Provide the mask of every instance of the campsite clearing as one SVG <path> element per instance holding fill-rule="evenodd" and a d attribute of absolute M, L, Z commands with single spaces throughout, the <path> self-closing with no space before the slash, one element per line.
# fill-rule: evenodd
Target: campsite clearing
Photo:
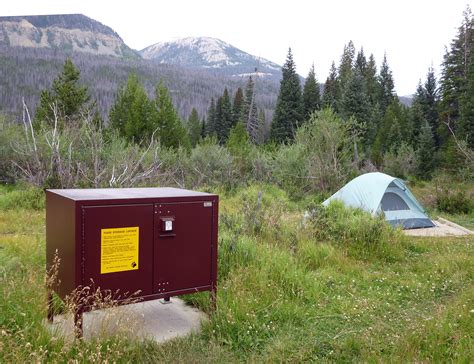
<path fill-rule="evenodd" d="M 303 203 L 290 201 L 284 192 L 273 186 L 251 186 L 222 194 L 222 205 L 220 218 L 218 307 L 215 315 L 203 325 L 201 332 L 160 345 L 153 342 L 139 342 L 120 335 L 111 338 L 69 343 L 52 335 L 42 324 L 46 316 L 46 296 L 44 286 L 45 252 L 44 225 L 44 210 L 35 211 L 12 204 L 10 209 L 0 209 L 0 362 L 197 362 L 304 362 L 308 361 L 343 362 L 470 362 L 474 354 L 474 235 L 431 239 L 394 234 L 388 251 L 383 254 L 354 255 L 353 244 L 363 249 L 365 245 L 348 236 L 341 243 L 313 239 L 311 227 L 302 227 L 300 221 L 286 218 L 307 208 Z M 208 294 L 190 296 L 185 299 L 205 312 L 209 312 Z M 14 192 L 0 189 L 0 200 L 14 199 Z M 260 190 L 262 194 L 260 209 L 255 213 Z M 342 220 L 334 223 L 346 226 L 348 221 Z"/>

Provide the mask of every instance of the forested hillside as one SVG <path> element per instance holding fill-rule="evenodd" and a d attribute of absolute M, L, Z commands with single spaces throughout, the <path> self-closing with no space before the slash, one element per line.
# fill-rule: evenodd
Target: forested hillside
<path fill-rule="evenodd" d="M 240 172 L 240 178 L 269 178 L 291 189 L 301 188 L 306 191 L 332 191 L 354 174 L 378 169 L 403 178 L 413 177 L 428 180 L 441 171 L 472 178 L 474 131 L 474 34 L 473 16 L 469 6 L 443 60 L 441 80 L 437 80 L 432 67 L 422 76 L 411 107 L 403 106 L 395 92 L 395 83 L 386 54 L 379 67 L 374 55 L 367 55 L 361 46 L 358 51 L 351 40 L 345 45 L 339 61 L 333 63 L 321 91 L 316 75 L 321 73 L 312 67 L 303 83 L 297 72 L 291 48 L 282 69 L 282 77 L 279 87 L 270 79 L 252 74 L 238 79 L 225 77 L 208 69 L 186 68 L 143 60 L 75 53 L 65 61 L 66 55 L 58 50 L 11 47 L 0 54 L 2 87 L 0 97 L 4 111 L 22 110 L 23 121 L 38 137 L 25 143 L 44 141 L 50 150 L 44 156 L 46 162 L 49 153 L 66 153 L 59 149 L 55 151 L 50 144 L 48 133 L 59 125 L 66 139 L 73 135 L 80 139 L 68 141 L 80 150 L 91 141 L 90 136 L 82 135 L 84 126 L 92 127 L 103 148 L 111 147 L 115 142 L 139 149 L 129 153 L 149 152 L 152 145 L 189 152 L 192 147 L 198 148 L 201 143 L 228 147 L 217 154 L 215 163 L 224 163 L 228 152 L 229 169 L 233 159 L 245 158 L 248 165 Z M 33 165 L 23 159 L 5 169 L 3 179 L 10 180 L 27 176 L 34 177 L 36 184 L 50 183 L 50 178 L 64 178 L 36 163 L 40 171 L 28 171 Z M 78 165 L 69 165 L 72 180 L 54 182 L 63 187 L 79 184 L 78 169 L 88 175 L 87 164 L 83 161 Z M 94 176 L 95 185 L 107 183 Z M 102 155 L 104 165 L 112 161 L 106 159 L 112 156 Z M 4 146 L 5 153 L 15 153 Z M 162 162 L 153 167 L 167 167 Z M 33 123 L 29 125 L 27 110 Z M 180 184 L 186 184 L 184 174 Z M 22 109 L 23 97 L 27 108 Z M 42 90 L 40 95 L 37 91 L 38 84 Z"/>
<path fill-rule="evenodd" d="M 95 55 L 83 53 L 69 53 L 61 51 L 42 48 L 0 47 L 0 111 L 11 114 L 16 118 L 21 115 L 22 97 L 33 113 L 41 90 L 50 87 L 52 81 L 60 71 L 66 58 L 70 57 L 81 72 L 81 82 L 88 86 L 92 95 L 97 101 L 101 113 L 105 118 L 113 102 L 118 89 L 127 80 L 129 73 L 136 73 L 144 83 L 147 90 L 151 95 L 156 83 L 162 80 L 169 89 L 173 96 L 173 100 L 182 117 L 187 117 L 194 106 L 203 115 L 208 107 L 209 100 L 221 93 L 225 87 L 234 90 L 246 84 L 246 77 L 231 77 L 223 75 L 213 70 L 199 69 L 189 69 L 174 65 L 158 64 L 151 61 L 138 59 L 126 59 L 115 57 Z M 256 85 L 258 102 L 267 110 L 273 109 L 278 90 L 278 82 L 273 79 L 259 78 Z"/>

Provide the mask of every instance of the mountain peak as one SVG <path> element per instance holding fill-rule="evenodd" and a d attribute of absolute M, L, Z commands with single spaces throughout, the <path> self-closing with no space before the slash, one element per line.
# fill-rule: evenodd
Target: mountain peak
<path fill-rule="evenodd" d="M 211 37 L 186 37 L 184 38 L 177 38 L 167 41 L 160 42 L 150 46 L 140 51 L 143 58 L 150 59 L 160 63 L 176 64 L 187 67 L 198 67 L 219 69 L 224 67 L 228 70 L 234 68 L 235 73 L 250 72 L 254 72 L 255 68 L 264 73 L 274 74 L 280 71 L 280 66 L 265 59 L 254 56 L 239 49 L 219 39 Z"/>
<path fill-rule="evenodd" d="M 126 46 L 118 34 L 111 28 L 101 23 L 82 14 L 57 14 L 53 15 L 12 16 L 0 17 L 0 46 L 15 46 L 39 48 L 49 48 L 98 54 L 120 56 L 136 56 L 134 52 Z"/>
<path fill-rule="evenodd" d="M 97 21 L 82 14 L 55 14 L 51 15 L 40 15 L 18 16 L 14 16 L 0 17 L 0 22 L 20 22 L 25 21 L 31 24 L 33 27 L 40 28 L 56 27 L 66 29 L 76 29 L 85 31 L 96 32 L 113 36 L 119 37 L 115 31 L 109 27 Z"/>

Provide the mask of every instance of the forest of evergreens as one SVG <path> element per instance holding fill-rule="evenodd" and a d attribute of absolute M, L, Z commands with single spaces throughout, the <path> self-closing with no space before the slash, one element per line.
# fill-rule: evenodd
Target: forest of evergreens
<path fill-rule="evenodd" d="M 472 178 L 474 137 L 474 46 L 473 15 L 468 7 L 458 31 L 446 52 L 439 81 L 431 67 L 421 79 L 411 107 L 403 106 L 394 91 L 395 83 L 386 56 L 378 70 L 373 54 L 367 58 L 362 47 L 358 52 L 351 40 L 345 47 L 338 66 L 334 61 L 321 92 L 313 65 L 302 88 L 290 48 L 283 68 L 281 85 L 271 123 L 267 122 L 265 107 L 259 105 L 255 84 L 259 81 L 249 77 L 244 89 L 224 89 L 222 95 L 211 99 L 206 113 L 192 109 L 187 120 L 182 120 L 168 89 L 162 81 L 156 84 L 154 97 L 150 97 L 140 76 L 131 72 L 126 83 L 116 92 L 115 100 L 107 116 L 82 82 L 80 71 L 69 58 L 52 85 L 42 91 L 33 116 L 24 106 L 22 126 L 3 119 L 0 148 L 1 178 L 4 182 L 26 181 L 43 187 L 102 186 L 130 186 L 136 184 L 174 184 L 184 187 L 213 184 L 236 185 L 253 181 L 274 182 L 294 194 L 312 192 L 327 194 L 345 183 L 348 178 L 365 171 L 382 170 L 402 178 L 428 179 L 445 171 L 462 179 Z"/>

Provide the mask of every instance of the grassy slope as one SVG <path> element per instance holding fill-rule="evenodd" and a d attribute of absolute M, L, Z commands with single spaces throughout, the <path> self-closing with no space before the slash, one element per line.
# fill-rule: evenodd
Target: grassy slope
<path fill-rule="evenodd" d="M 45 314 L 45 294 L 43 283 L 45 259 L 44 210 L 34 211 L 18 208 L 11 209 L 14 191 L 0 190 L 0 362 L 47 361 L 65 361 L 70 358 L 86 361 L 169 361 L 198 362 L 323 360 L 328 361 L 450 361 L 469 362 L 474 356 L 474 237 L 398 239 L 388 257 L 357 258 L 347 246 L 314 240 L 311 228 L 301 226 L 299 215 L 302 207 L 290 202 L 282 191 L 265 186 L 262 206 L 255 215 L 258 188 L 254 187 L 231 195 L 222 196 L 220 228 L 220 281 L 217 313 L 199 334 L 159 346 L 152 343 L 137 344 L 121 338 L 65 345 L 61 340 L 54 339 L 40 326 Z M 203 309 L 208 310 L 207 293 L 187 297 Z"/>

